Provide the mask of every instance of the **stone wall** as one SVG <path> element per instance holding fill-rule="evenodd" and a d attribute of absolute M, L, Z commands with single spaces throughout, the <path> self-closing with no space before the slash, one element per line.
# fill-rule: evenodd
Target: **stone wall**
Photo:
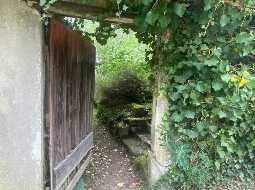
<path fill-rule="evenodd" d="M 153 110 L 152 119 L 152 127 L 151 131 L 152 139 L 152 151 L 150 155 L 150 159 L 149 172 L 150 173 L 149 180 L 150 185 L 154 185 L 167 171 L 168 167 L 170 163 L 169 157 L 169 153 L 167 149 L 164 145 L 165 140 L 163 135 L 162 132 L 162 120 L 164 116 L 167 112 L 169 107 L 169 104 L 167 99 L 164 93 L 160 91 L 161 85 L 165 83 L 166 79 L 165 75 L 160 72 L 156 74 L 155 91 L 156 92 L 160 92 L 160 94 L 161 95 L 154 95 L 153 101 L 153 105 L 152 112 Z"/>
<path fill-rule="evenodd" d="M 40 19 L 40 15 L 34 10 L 28 7 L 24 1 L 16 0 L 0 0 L 0 190 L 43 190 L 43 182 L 42 143 L 42 136 L 43 122 L 42 118 L 43 106 L 42 61 L 42 31 Z"/>

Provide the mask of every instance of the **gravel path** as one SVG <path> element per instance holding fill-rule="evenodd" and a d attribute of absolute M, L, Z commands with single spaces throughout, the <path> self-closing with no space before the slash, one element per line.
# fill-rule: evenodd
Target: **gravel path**
<path fill-rule="evenodd" d="M 131 162 L 129 156 L 125 147 L 114 140 L 108 131 L 103 127 L 97 127 L 94 131 L 94 148 L 92 151 L 91 162 L 86 171 L 84 175 L 89 190 L 136 190 L 143 186 L 143 181 L 139 175 L 139 173 Z"/>

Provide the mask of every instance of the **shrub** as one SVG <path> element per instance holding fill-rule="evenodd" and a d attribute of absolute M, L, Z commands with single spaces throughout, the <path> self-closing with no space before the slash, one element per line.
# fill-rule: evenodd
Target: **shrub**
<path fill-rule="evenodd" d="M 150 87 L 146 83 L 146 82 L 138 78 L 136 74 L 129 71 L 125 71 L 109 85 L 101 88 L 100 93 L 100 99 L 97 106 L 97 118 L 103 123 L 109 126 L 116 126 L 118 122 L 122 121 L 126 118 L 130 116 L 130 108 L 133 103 L 145 104 L 146 103 L 151 102 L 152 98 L 152 93 Z"/>
<path fill-rule="evenodd" d="M 101 92 L 100 94 L 100 89 L 106 87 L 110 85 L 126 72 L 132 73 L 136 75 L 136 80 L 141 80 L 147 83 L 148 78 L 151 74 L 149 65 L 145 62 L 145 54 L 147 46 L 139 43 L 135 36 L 133 32 L 127 34 L 120 30 L 116 30 L 117 36 L 114 38 L 109 38 L 107 44 L 103 45 L 97 44 L 97 49 L 98 57 L 100 64 L 96 68 L 96 81 L 97 87 L 96 92 L 97 98 L 100 98 Z"/>

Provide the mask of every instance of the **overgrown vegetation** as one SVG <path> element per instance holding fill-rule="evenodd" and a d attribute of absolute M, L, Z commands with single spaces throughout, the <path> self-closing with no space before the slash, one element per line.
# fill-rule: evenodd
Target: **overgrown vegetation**
<path fill-rule="evenodd" d="M 133 32 L 127 34 L 120 30 L 116 31 L 116 37 L 108 40 L 107 44 L 102 46 L 98 45 L 98 54 L 100 62 L 96 69 L 96 80 L 97 88 L 96 92 L 97 102 L 97 119 L 109 127 L 116 127 L 120 128 L 125 126 L 124 121 L 133 115 L 133 108 L 134 104 L 145 104 L 151 102 L 152 95 L 152 91 L 147 79 L 150 74 L 150 70 L 145 61 L 145 52 L 146 46 L 142 44 L 139 44 Z"/>
<path fill-rule="evenodd" d="M 254 47 L 255 35 L 250 25 L 254 11 L 248 8 L 244 8 L 219 1 L 189 2 L 184 3 L 160 1 L 153 2 L 145 0 L 142 11 L 143 16 L 138 17 L 136 21 L 140 31 L 137 35 L 139 39 L 150 44 L 153 50 L 154 56 L 150 61 L 155 64 L 154 68 L 163 70 L 168 76 L 168 82 L 164 90 L 169 98 L 170 106 L 168 115 L 171 126 L 165 125 L 166 143 L 171 153 L 172 164 L 164 181 L 168 185 L 177 189 L 187 188 L 192 189 L 205 189 L 207 185 L 221 178 L 236 177 L 242 180 L 254 179 L 255 170 L 254 158 L 255 152 L 255 139 L 254 134 L 255 126 L 254 97 L 255 93 L 254 58 L 255 51 Z M 252 3 L 247 1 L 245 5 Z"/>
<path fill-rule="evenodd" d="M 255 173 L 255 63 L 255 33 L 252 25 L 254 17 L 255 1 L 251 0 L 236 1 L 232 0 L 218 0 L 180 1 L 171 0 L 167 1 L 149 0 L 131 2 L 127 0 L 116 0 L 120 13 L 131 12 L 136 12 L 135 22 L 138 39 L 151 47 L 151 56 L 147 60 L 154 70 L 166 73 L 168 77 L 168 82 L 162 86 L 162 92 L 166 93 L 170 103 L 169 111 L 166 115 L 168 122 L 163 123 L 166 139 L 166 145 L 170 150 L 172 163 L 163 181 L 165 185 L 177 189 L 204 189 L 220 178 L 234 177 L 239 180 L 253 180 Z M 101 25 L 105 28 L 112 32 L 111 25 Z"/>
<path fill-rule="evenodd" d="M 103 45 L 97 44 L 97 50 L 98 54 L 99 64 L 96 68 L 96 81 L 98 89 L 102 89 L 106 90 L 106 88 L 112 86 L 116 86 L 119 79 L 123 81 L 125 79 L 124 75 L 126 75 L 127 79 L 130 80 L 129 82 L 136 82 L 133 85 L 140 85 L 145 87 L 149 85 L 148 79 L 151 74 L 150 68 L 147 64 L 145 60 L 145 53 L 147 46 L 139 43 L 133 32 L 126 33 L 121 30 L 117 30 L 112 38 L 108 39 L 107 43 Z M 130 86 L 132 89 L 132 83 L 130 85 L 127 80 L 127 89 L 124 87 L 125 86 L 119 87 L 127 91 Z M 134 98 L 138 98 L 137 92 L 134 92 Z M 142 93 L 139 97 L 143 101 Z M 100 92 L 96 94 L 100 97 Z M 134 101 L 140 101 L 139 99 Z"/>
<path fill-rule="evenodd" d="M 173 162 L 167 176 L 170 185 L 176 188 L 205 189 L 213 180 L 217 181 L 223 178 L 236 177 L 242 180 L 253 180 L 255 172 L 255 135 L 255 104 L 254 100 L 255 90 L 254 49 L 255 36 L 250 24 L 252 18 L 250 10 L 245 11 L 227 4 L 221 1 L 205 1 L 204 5 L 191 4 L 188 6 L 180 5 L 186 12 L 177 14 L 181 19 L 177 18 L 178 26 L 173 27 L 172 35 L 161 53 L 162 62 L 169 64 L 163 66 L 169 77 L 168 85 L 165 89 L 168 95 L 171 106 L 169 112 L 171 127 L 166 126 L 167 144 L 171 153 Z"/>
<path fill-rule="evenodd" d="M 122 73 L 120 73 L 119 77 L 108 84 L 109 86 L 101 87 L 100 92 L 100 98 L 97 107 L 97 118 L 103 123 L 110 127 L 122 127 L 125 125 L 119 125 L 121 124 L 130 117 L 134 117 L 134 104 L 143 104 L 141 105 L 147 104 L 151 102 L 151 97 L 152 95 L 150 87 L 146 85 L 144 81 L 138 78 L 138 76 L 134 73 L 125 71 Z M 150 110 L 150 106 L 148 106 L 148 110 Z"/>

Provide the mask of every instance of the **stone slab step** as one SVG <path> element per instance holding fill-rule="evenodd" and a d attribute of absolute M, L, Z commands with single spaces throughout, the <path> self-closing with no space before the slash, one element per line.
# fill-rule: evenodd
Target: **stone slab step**
<path fill-rule="evenodd" d="M 135 104 L 131 104 L 130 107 L 130 111 L 132 114 L 133 115 L 137 117 L 144 117 L 152 115 L 150 114 L 150 110 L 151 110 L 149 106 L 150 105 L 143 104 L 139 104 L 133 103 Z"/>
<path fill-rule="evenodd" d="M 135 134 L 137 133 L 150 132 L 150 118 L 128 118 L 124 121 L 129 127 L 131 132 Z"/>
<path fill-rule="evenodd" d="M 141 172 L 141 175 L 147 180 L 148 180 L 149 172 L 148 174 L 149 169 L 149 165 L 148 158 L 149 149 L 148 145 L 145 145 L 144 142 L 142 142 L 140 138 L 134 137 L 129 137 L 131 138 L 122 139 L 123 145 L 124 143 L 133 157 L 133 161 L 137 167 L 138 167 Z"/>
<path fill-rule="evenodd" d="M 123 144 L 126 145 L 126 146 L 133 155 L 141 155 L 145 153 L 148 149 L 146 145 L 141 142 L 141 140 L 137 138 L 133 137 L 129 137 L 131 138 L 126 138 L 122 139 Z"/>
<path fill-rule="evenodd" d="M 140 134 L 136 134 L 139 139 L 144 143 L 149 146 L 150 149 L 152 146 L 151 134 L 149 133 L 142 133 Z"/>
<path fill-rule="evenodd" d="M 128 125 L 137 126 L 137 125 L 139 126 L 143 126 L 147 127 L 151 120 L 151 118 L 147 117 L 128 117 L 130 118 L 126 118 L 124 122 L 128 124 Z"/>

